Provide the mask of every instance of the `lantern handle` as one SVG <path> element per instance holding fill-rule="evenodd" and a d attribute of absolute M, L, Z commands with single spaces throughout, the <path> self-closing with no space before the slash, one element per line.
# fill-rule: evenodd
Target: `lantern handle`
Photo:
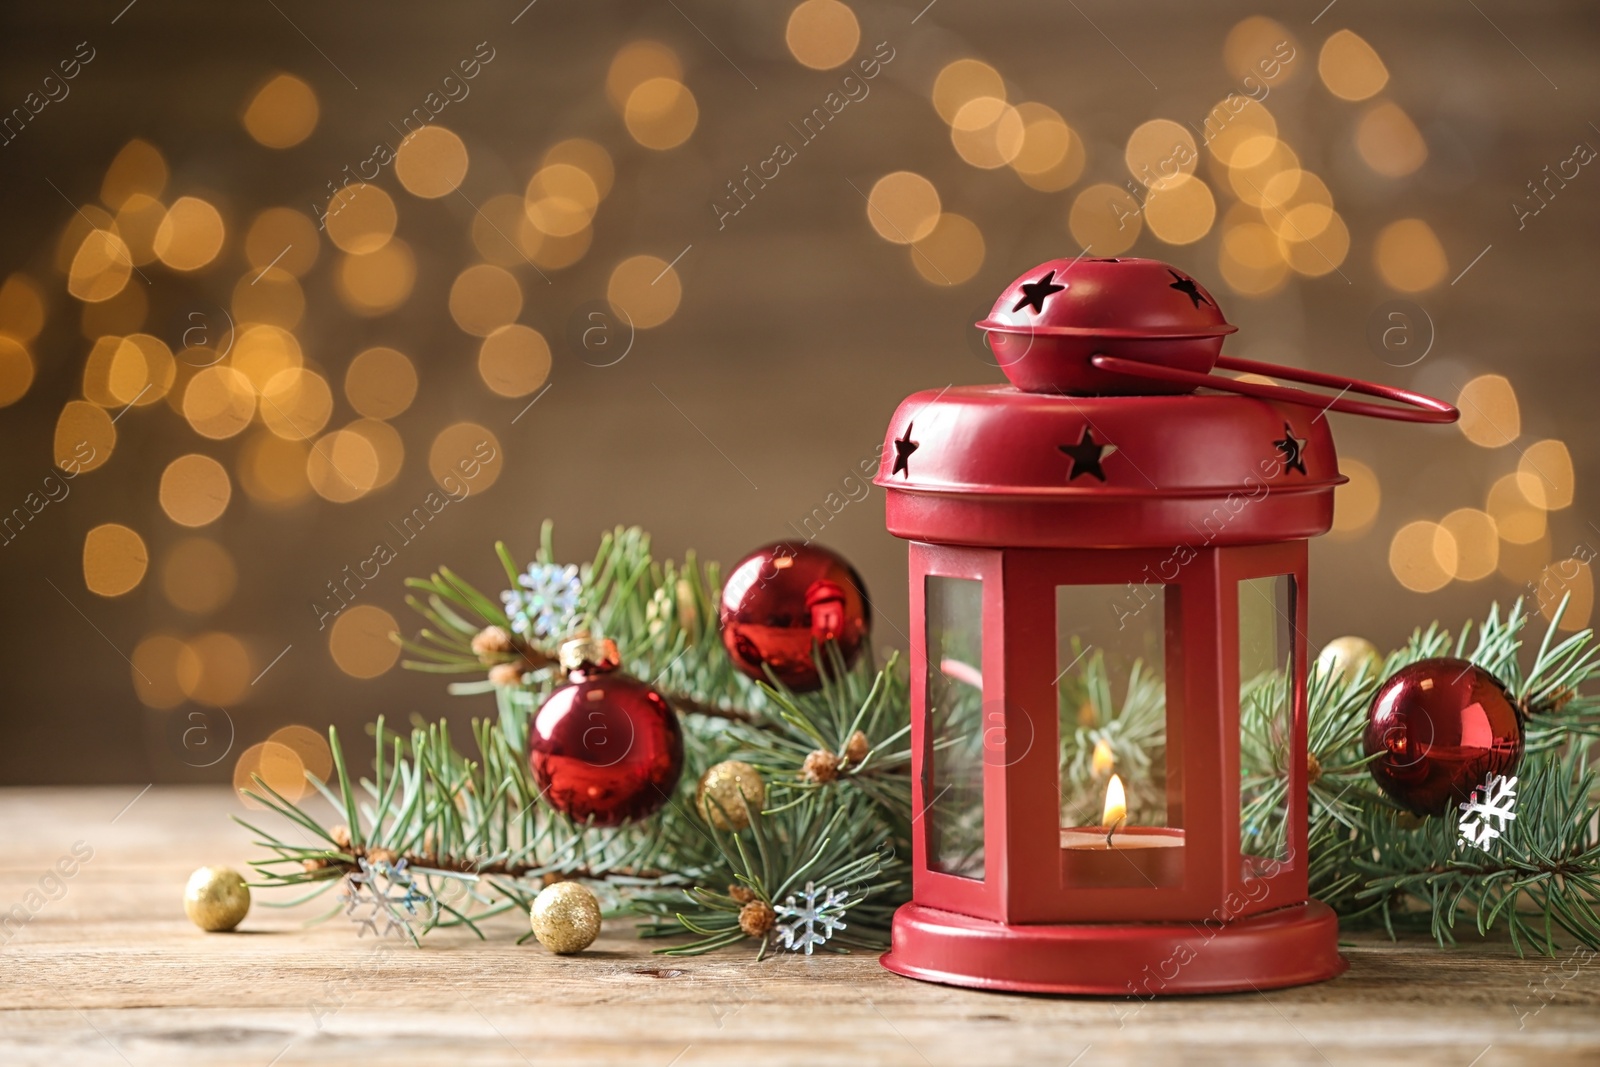
<path fill-rule="evenodd" d="M 1253 373 L 1340 391 L 1332 397 L 1284 386 L 1235 379 L 1097 353 L 1088 360 L 1096 369 L 1154 380 L 1211 389 L 1364 416 L 1419 423 L 1453 423 L 1459 418 L 1459 410 L 1444 401 L 1400 388 L 1325 373 L 1220 355 L 1215 366 L 1220 369 Z M 1346 393 L 1356 393 L 1394 402 L 1381 404 L 1346 398 Z"/>

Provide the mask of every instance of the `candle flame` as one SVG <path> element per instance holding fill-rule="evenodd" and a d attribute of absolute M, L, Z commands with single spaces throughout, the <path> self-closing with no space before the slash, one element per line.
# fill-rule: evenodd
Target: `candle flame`
<path fill-rule="evenodd" d="M 1108 742 L 1103 738 L 1096 741 L 1092 754 L 1091 767 L 1092 773 L 1095 778 L 1100 778 L 1111 772 L 1115 764 L 1115 756 Z"/>
<path fill-rule="evenodd" d="M 1126 819 L 1126 800 L 1125 791 L 1119 775 L 1113 774 L 1108 781 L 1101 825 L 1108 828 L 1115 828 Z"/>

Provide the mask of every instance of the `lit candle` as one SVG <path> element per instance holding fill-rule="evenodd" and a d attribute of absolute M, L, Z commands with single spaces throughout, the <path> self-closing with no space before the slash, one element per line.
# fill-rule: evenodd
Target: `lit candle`
<path fill-rule="evenodd" d="M 1061 871 L 1064 884 L 1083 887 L 1167 887 L 1182 884 L 1184 832 L 1172 828 L 1126 826 L 1127 804 L 1125 789 L 1119 775 L 1113 774 L 1108 780 L 1100 827 L 1064 827 L 1060 829 Z"/>

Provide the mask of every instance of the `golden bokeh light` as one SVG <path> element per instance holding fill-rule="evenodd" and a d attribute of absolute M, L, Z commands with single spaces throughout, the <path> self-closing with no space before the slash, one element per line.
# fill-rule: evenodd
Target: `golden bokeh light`
<path fill-rule="evenodd" d="M 896 171 L 882 177 L 874 184 L 868 197 L 867 214 L 873 229 L 886 240 L 898 244 L 911 244 L 931 233 L 941 213 L 941 200 L 936 187 L 926 178 L 911 171 Z"/>
<path fill-rule="evenodd" d="M 697 102 L 688 87 L 674 78 L 656 77 L 642 82 L 629 93 L 624 110 L 624 119 L 630 135 L 642 146 L 657 150 L 668 150 L 682 144 L 690 137 L 697 125 L 699 114 Z"/>
<path fill-rule="evenodd" d="M 334 764 L 329 744 L 322 734 L 306 726 L 296 724 L 279 728 L 269 736 L 268 743 L 275 743 L 291 749 L 298 757 L 306 773 L 326 783 L 332 775 Z"/>
<path fill-rule="evenodd" d="M 0 333 L 23 343 L 31 342 L 42 329 L 45 319 L 45 308 L 43 296 L 37 284 L 25 274 L 12 272 L 0 286 Z"/>
<path fill-rule="evenodd" d="M 1298 205 L 1288 213 L 1275 212 L 1283 222 L 1273 229 L 1279 238 L 1278 256 L 1295 272 L 1308 277 L 1318 277 L 1337 270 L 1348 256 L 1350 245 L 1350 233 L 1342 217 L 1337 213 L 1318 204 Z"/>
<path fill-rule="evenodd" d="M 371 447 L 378 460 L 378 466 L 372 489 L 379 489 L 393 482 L 403 467 L 405 450 L 401 434 L 387 423 L 373 418 L 362 418 L 353 421 L 346 427 L 346 431 L 363 437 Z"/>
<path fill-rule="evenodd" d="M 860 26 L 852 9 L 838 0 L 804 0 L 791 11 L 787 24 L 785 36 L 790 53 L 803 65 L 816 70 L 833 69 L 847 62 L 854 54 L 860 39 Z"/>
<path fill-rule="evenodd" d="M 598 186 L 587 171 L 573 164 L 556 163 L 544 166 L 529 180 L 525 195 L 525 208 L 528 219 L 541 234 L 558 237 L 569 237 L 587 229 L 601 200 Z"/>
<path fill-rule="evenodd" d="M 365 317 L 385 314 L 399 307 L 410 293 L 416 276 L 415 259 L 408 244 L 398 239 L 392 239 L 374 252 L 346 255 L 340 262 L 337 278 L 337 290 L 344 303 L 352 311 Z"/>
<path fill-rule="evenodd" d="M 260 212 L 252 222 L 246 234 L 244 248 L 249 265 L 258 272 L 273 266 L 295 277 L 303 277 L 315 263 L 321 247 L 316 224 L 301 212 L 285 207 L 273 207 Z"/>
<path fill-rule="evenodd" d="M 1441 524 L 1423 520 L 1417 520 L 1406 524 L 1397 531 L 1390 544 L 1389 561 L 1391 572 L 1404 587 L 1412 591 L 1425 593 L 1437 591 L 1449 583 L 1458 566 L 1457 546 L 1453 535 Z"/>
<path fill-rule="evenodd" d="M 1015 160 L 1021 152 L 1025 141 L 1025 122 L 1018 110 L 1001 98 L 981 95 L 963 104 L 951 122 L 951 141 L 958 155 L 967 163 L 981 169 L 996 169 Z"/>
<path fill-rule="evenodd" d="M 95 229 L 115 232 L 115 222 L 113 216 L 96 205 L 85 204 L 69 216 L 56 246 L 53 259 L 56 269 L 63 273 L 69 273 L 72 262 L 80 250 L 86 237 Z"/>
<path fill-rule="evenodd" d="M 1116 256 L 1130 248 L 1137 239 L 1143 225 L 1141 205 L 1126 188 L 1108 183 L 1098 183 L 1087 187 L 1077 194 L 1070 209 L 1068 223 L 1071 234 L 1088 254 L 1099 257 Z"/>
<path fill-rule="evenodd" d="M 86 536 L 83 548 L 82 563 L 85 584 L 89 591 L 104 597 L 115 597 L 131 591 L 141 582 L 148 568 L 149 556 L 145 543 L 138 533 L 129 527 L 114 522 L 93 527 Z"/>
<path fill-rule="evenodd" d="M 967 58 L 954 61 L 942 68 L 935 80 L 932 92 L 932 102 L 940 117 L 948 124 L 952 123 L 963 106 L 973 99 L 984 96 L 1005 100 L 1006 92 L 1003 79 L 993 67 L 979 60 Z"/>
<path fill-rule="evenodd" d="M 469 155 L 463 140 L 451 130 L 432 123 L 412 133 L 401 143 L 395 155 L 394 166 L 396 177 L 407 190 L 420 198 L 435 199 L 455 191 L 464 179 L 469 167 Z"/>
<path fill-rule="evenodd" d="M 306 457 L 305 475 L 313 490 L 324 499 L 336 503 L 347 503 L 359 499 L 376 486 L 382 471 L 382 463 L 375 447 L 366 435 L 339 428 L 317 440 Z"/>
<path fill-rule="evenodd" d="M 1274 137 L 1258 136 L 1243 142 L 1234 152 L 1227 174 L 1229 184 L 1240 201 L 1253 207 L 1265 209 L 1287 201 L 1297 193 L 1304 171 L 1300 168 L 1298 156 L 1286 143 Z"/>
<path fill-rule="evenodd" d="M 202 368 L 189 380 L 182 393 L 182 412 L 194 432 L 216 441 L 237 435 L 249 425 L 256 408 L 256 391 L 248 377 L 233 367 L 219 364 Z"/>
<path fill-rule="evenodd" d="M 544 239 L 527 217 L 524 197 L 503 193 L 482 202 L 474 213 L 471 225 L 472 244 L 486 262 L 502 267 L 524 265 L 530 262 Z"/>
<path fill-rule="evenodd" d="M 0 408 L 14 403 L 27 393 L 34 378 L 35 369 L 31 354 L 23 343 L 5 334 L 0 334 Z"/>
<path fill-rule="evenodd" d="M 1187 127 L 1170 119 L 1154 119 L 1141 124 L 1132 131 L 1125 147 L 1124 158 L 1130 173 L 1141 184 L 1153 189 L 1160 189 L 1178 183 L 1184 175 L 1192 175 L 1198 165 L 1199 157 L 1194 139 Z"/>
<path fill-rule="evenodd" d="M 355 605 L 341 612 L 330 629 L 328 645 L 331 656 L 341 671 L 355 678 L 368 679 L 379 676 L 393 667 L 400 655 L 400 647 L 393 638 L 400 632 L 396 619 L 386 611 L 374 605 Z"/>
<path fill-rule="evenodd" d="M 1574 499 L 1575 479 L 1573 463 L 1568 447 L 1560 440 L 1549 439 L 1536 442 L 1523 451 L 1519 460 L 1517 474 L 1519 490 L 1530 503 L 1544 510 L 1561 510 L 1571 505 Z"/>
<path fill-rule="evenodd" d="M 260 413 L 263 424 L 273 433 L 290 440 L 306 440 L 321 431 L 331 417 L 333 405 L 332 391 L 326 380 L 316 372 L 297 367 L 291 367 L 278 372 L 269 380 L 261 391 Z"/>
<path fill-rule="evenodd" d="M 1545 511 L 1531 502 L 1524 496 L 1516 472 L 1502 476 L 1494 482 L 1487 495 L 1485 509 L 1494 521 L 1500 538 L 1512 544 L 1526 545 L 1541 541 L 1547 537 L 1547 516 Z"/>
<path fill-rule="evenodd" d="M 1478 581 L 1495 573 L 1499 560 L 1500 538 L 1495 520 L 1487 512 L 1472 508 L 1462 508 L 1451 512 L 1441 520 L 1441 525 L 1453 538 L 1456 550 L 1456 558 L 1451 577 L 1464 581 Z"/>
<path fill-rule="evenodd" d="M 452 318 L 463 331 L 474 336 L 484 337 L 515 321 L 522 309 L 523 295 L 516 277 L 503 268 L 488 264 L 479 264 L 467 268 L 458 275 L 450 290 L 449 307 Z"/>
<path fill-rule="evenodd" d="M 309 447 L 306 443 L 290 441 L 264 430 L 247 437 L 241 452 L 238 470 L 240 484 L 253 501 L 271 507 L 289 507 L 304 501 L 312 492 L 306 472 Z"/>
<path fill-rule="evenodd" d="M 355 255 L 373 253 L 384 247 L 392 239 L 398 220 L 397 209 L 392 198 L 381 187 L 364 183 L 352 183 L 339 191 L 329 202 L 325 222 L 328 239 L 340 250 Z"/>
<path fill-rule="evenodd" d="M 1426 160 L 1428 153 L 1426 143 L 1416 125 L 1399 105 L 1385 101 L 1374 105 L 1363 116 L 1356 131 L 1356 146 L 1363 160 L 1374 172 L 1389 177 L 1402 177 L 1417 171 Z"/>
<path fill-rule="evenodd" d="M 491 332 L 483 341 L 479 351 L 478 368 L 480 376 L 490 390 L 502 396 L 515 398 L 529 395 L 541 387 L 548 377 L 551 367 L 551 351 L 543 335 L 527 326 L 518 324 L 504 326 Z"/>
<path fill-rule="evenodd" d="M 1547 532 L 1539 538 L 1527 544 L 1503 541 L 1500 551 L 1499 573 L 1504 578 L 1520 586 L 1540 580 L 1544 568 L 1551 562 L 1552 557 L 1550 536 Z"/>
<path fill-rule="evenodd" d="M 544 270 L 558 270 L 572 265 L 581 260 L 588 251 L 593 238 L 592 227 L 567 237 L 542 236 L 530 222 L 526 224 L 520 235 L 523 240 L 523 250 L 535 265 Z"/>
<path fill-rule="evenodd" d="M 1163 242 L 1174 245 L 1187 245 L 1199 240 L 1209 232 L 1216 218 L 1216 203 L 1210 189 L 1202 179 L 1186 175 L 1178 179 L 1166 182 L 1148 191 L 1144 207 L 1144 219 L 1151 233 Z"/>
<path fill-rule="evenodd" d="M 122 148 L 109 166 L 101 186 L 101 201 L 114 211 L 119 210 L 132 195 L 141 194 L 158 199 L 165 189 L 168 178 L 168 169 L 162 154 L 152 145 L 140 139 L 133 139 Z"/>
<path fill-rule="evenodd" d="M 286 329 L 274 325 L 260 324 L 246 326 L 236 333 L 228 362 L 230 366 L 245 377 L 249 389 L 256 394 L 261 393 L 272 378 L 286 369 L 303 366 L 303 357 L 298 339 Z M 236 379 L 229 379 L 230 384 L 237 385 Z"/>
<path fill-rule="evenodd" d="M 143 193 L 134 193 L 120 207 L 115 218 L 116 230 L 126 246 L 133 264 L 141 266 L 156 260 L 154 245 L 156 235 L 167 212 L 167 207 L 158 200 Z"/>
<path fill-rule="evenodd" d="M 614 164 L 608 151 L 596 142 L 582 138 L 571 138 L 557 143 L 547 150 L 541 160 L 541 167 L 563 164 L 576 167 L 585 172 L 595 186 L 599 197 L 603 199 L 609 193 L 614 181 Z"/>
<path fill-rule="evenodd" d="M 153 245 L 157 257 L 169 268 L 181 271 L 197 270 L 212 262 L 221 250 L 225 237 L 225 226 L 219 211 L 204 199 L 184 195 L 173 202 L 157 229 Z"/>
<path fill-rule="evenodd" d="M 952 286 L 962 284 L 976 275 L 984 262 L 986 247 L 981 231 L 976 224 L 964 216 L 952 213 L 942 213 L 930 233 L 910 246 L 910 257 L 914 267 L 924 280 L 939 286 Z"/>
<path fill-rule="evenodd" d="M 215 707 L 226 707 L 236 703 L 245 696 L 252 675 L 250 655 L 243 642 L 233 634 L 212 632 L 201 635 L 186 643 L 186 654 L 179 657 L 177 672 L 179 685 L 192 700 Z"/>
<path fill-rule="evenodd" d="M 607 299 L 613 311 L 637 328 L 651 328 L 668 321 L 677 310 L 682 296 L 681 282 L 675 268 L 658 256 L 636 255 L 623 260 L 613 270 L 607 284 Z"/>
<path fill-rule="evenodd" d="M 345 395 L 353 408 L 359 413 L 370 418 L 386 420 L 394 418 L 408 409 L 415 398 L 418 382 L 416 370 L 411 360 L 403 354 L 391 348 L 379 346 L 364 350 L 353 359 L 347 369 L 344 382 Z"/>
<path fill-rule="evenodd" d="M 237 322 L 251 322 L 291 329 L 299 324 L 305 311 L 305 298 L 299 283 L 293 275 L 276 267 L 269 267 L 258 272 L 253 270 L 239 279 L 233 291 L 231 306 L 233 319 Z"/>
<path fill-rule="evenodd" d="M 191 453 L 176 458 L 167 465 L 160 479 L 159 498 L 162 508 L 171 520 L 187 527 L 200 527 L 215 521 L 223 514 L 231 498 L 232 488 L 227 470 L 216 460 L 203 454 Z"/>
<path fill-rule="evenodd" d="M 1489 374 L 1478 376 L 1468 381 L 1459 392 L 1456 405 L 1461 412 L 1457 426 L 1468 440 L 1484 448 L 1498 448 L 1512 443 L 1520 434 L 1520 409 L 1515 390 L 1508 379 L 1501 375 Z"/>
<path fill-rule="evenodd" d="M 172 387 L 177 375 L 176 363 L 165 342 L 150 334 L 137 333 L 121 338 L 112 337 L 101 339 L 109 343 L 110 356 L 105 369 L 104 387 L 106 395 L 114 405 L 146 406 L 160 401 Z M 98 341 L 91 353 L 90 364 L 105 349 Z M 93 400 L 88 370 L 86 366 L 85 395 Z"/>
<path fill-rule="evenodd" d="M 262 793 L 264 785 L 280 797 L 291 802 L 300 800 L 312 787 L 305 781 L 305 768 L 297 752 L 290 746 L 267 740 L 248 747 L 238 756 L 233 773 L 233 785 L 242 805 L 247 808 L 261 810 L 266 806 L 252 797 L 244 794 L 245 789 L 258 795 Z M 256 778 L 263 784 L 257 784 Z"/>
<path fill-rule="evenodd" d="M 1276 292 L 1287 279 L 1289 268 L 1280 251 L 1278 239 L 1270 227 L 1261 222 L 1248 221 L 1225 225 L 1218 255 L 1219 270 L 1225 281 L 1235 292 L 1252 297 L 1263 297 Z"/>
<path fill-rule="evenodd" d="M 1389 74 L 1386 67 L 1371 45 L 1352 31 L 1345 29 L 1333 33 L 1323 44 L 1318 59 L 1318 73 L 1328 90 L 1341 99 L 1352 101 L 1364 100 L 1381 91 L 1388 80 Z"/>
<path fill-rule="evenodd" d="M 161 588 L 167 600 L 175 607 L 190 614 L 203 615 L 216 611 L 231 599 L 237 584 L 237 569 L 231 554 L 219 542 L 203 537 L 186 537 L 175 543 L 165 555 L 161 569 Z"/>
<path fill-rule="evenodd" d="M 1229 31 L 1223 45 L 1223 63 L 1228 72 L 1249 93 L 1255 93 L 1260 86 L 1276 87 L 1292 79 L 1301 65 L 1295 62 L 1299 55 L 1298 41 L 1280 22 L 1264 16 L 1251 16 L 1241 20 Z"/>
<path fill-rule="evenodd" d="M 87 233 L 72 260 L 68 273 L 67 289 L 71 295 L 87 303 L 95 303 L 108 300 L 117 295 L 129 281 L 133 266 L 130 252 L 121 237 L 111 230 L 93 229 Z"/>
<path fill-rule="evenodd" d="M 1340 472 L 1349 480 L 1335 489 L 1334 504 L 1333 530 L 1337 535 L 1353 536 L 1370 529 L 1379 512 L 1382 496 L 1380 483 L 1374 470 L 1363 462 L 1342 456 L 1339 461 Z"/>
<path fill-rule="evenodd" d="M 1024 131 L 1022 147 L 1010 164 L 1024 183 L 1039 191 L 1054 192 L 1067 188 L 1079 179 L 1086 163 L 1086 154 L 1081 140 L 1054 109 L 1042 103 L 1024 102 L 1015 108 L 1023 123 Z"/>
<path fill-rule="evenodd" d="M 1537 602 L 1541 615 L 1552 621 L 1565 598 L 1566 606 L 1558 627 L 1559 631 L 1573 632 L 1588 627 L 1593 613 L 1595 594 L 1592 563 L 1574 557 L 1550 563 L 1534 581 L 1537 591 Z"/>
<path fill-rule="evenodd" d="M 306 82 L 292 75 L 279 74 L 262 85 L 251 98 L 242 115 L 242 123 L 252 138 L 265 147 L 283 149 L 302 143 L 314 131 L 320 112 L 316 94 Z"/>
<path fill-rule="evenodd" d="M 619 50 L 610 65 L 606 81 L 606 94 L 613 107 L 619 112 L 623 112 L 634 89 L 644 82 L 653 78 L 682 80 L 683 68 L 675 52 L 666 45 L 650 40 L 641 40 L 630 43 Z"/>
<path fill-rule="evenodd" d="M 130 658 L 133 689 L 139 700 L 148 707 L 164 710 L 176 707 L 185 701 L 186 695 L 178 681 L 178 663 L 187 653 L 187 646 L 182 640 L 171 635 L 158 633 L 147 636 L 136 646 Z"/>
<path fill-rule="evenodd" d="M 1220 166 L 1227 167 L 1234 165 L 1236 156 L 1243 147 L 1259 137 L 1276 139 L 1278 131 L 1276 120 L 1266 106 L 1253 99 L 1235 94 L 1218 102 L 1207 114 L 1201 128 L 1212 157 Z"/>
<path fill-rule="evenodd" d="M 429 450 L 429 470 L 436 482 L 447 491 L 458 492 L 464 486 L 474 493 L 488 488 L 497 480 L 502 470 L 504 453 L 495 435 L 485 427 L 471 422 L 459 422 L 447 427 L 436 436 Z"/>
<path fill-rule="evenodd" d="M 63 469 L 80 472 L 96 469 L 110 459 L 118 437 L 112 416 L 101 407 L 85 401 L 69 401 L 63 407 L 56 424 L 53 442 L 54 463 Z"/>
<path fill-rule="evenodd" d="M 1425 221 L 1418 219 L 1401 219 L 1386 226 L 1379 234 L 1375 248 L 1375 264 L 1384 281 L 1394 289 L 1409 293 L 1420 292 L 1431 288 L 1443 280 L 1448 270 L 1446 255 L 1434 231 Z"/>
<path fill-rule="evenodd" d="M 96 339 L 84 364 L 82 387 L 85 399 L 102 407 L 120 406 L 127 403 L 111 393 L 110 380 L 113 362 L 122 339 L 114 335 L 105 335 Z"/>

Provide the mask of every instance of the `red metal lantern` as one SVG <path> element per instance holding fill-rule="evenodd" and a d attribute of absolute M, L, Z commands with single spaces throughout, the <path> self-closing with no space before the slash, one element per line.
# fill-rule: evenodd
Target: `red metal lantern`
<path fill-rule="evenodd" d="M 1013 386 L 954 387 L 909 396 L 890 425 L 877 484 L 886 488 L 888 530 L 910 542 L 914 767 L 913 900 L 896 913 L 886 967 L 900 974 L 949 984 L 1016 991 L 1140 996 L 1272 988 L 1327 979 L 1343 971 L 1333 911 L 1307 895 L 1307 540 L 1329 529 L 1339 475 L 1327 410 L 1428 422 L 1454 420 L 1449 404 L 1396 389 L 1221 356 L 1228 324 L 1205 288 L 1157 260 L 1085 259 L 1050 261 L 1016 280 L 980 325 Z M 1214 368 L 1259 372 L 1339 390 L 1337 397 L 1208 374 Z M 1240 706 L 1256 701 L 1255 731 L 1242 736 Z M 1355 392 L 1395 403 L 1353 400 Z"/>

